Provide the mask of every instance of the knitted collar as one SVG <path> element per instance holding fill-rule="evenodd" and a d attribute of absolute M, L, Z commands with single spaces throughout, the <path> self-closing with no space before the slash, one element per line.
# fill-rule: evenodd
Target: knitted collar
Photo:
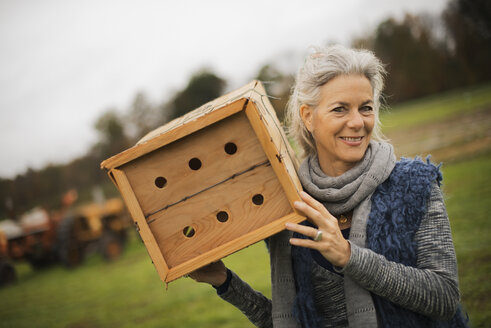
<path fill-rule="evenodd" d="M 357 205 L 374 191 L 379 184 L 386 180 L 395 165 L 396 160 L 392 145 L 384 142 L 371 141 L 362 160 L 354 167 L 340 176 L 336 177 L 331 177 L 324 174 L 320 167 L 318 157 L 314 155 L 309 156 L 301 165 L 299 169 L 299 178 L 305 190 L 318 201 L 322 202 L 331 214 L 336 215 L 342 214 L 353 210 Z"/>

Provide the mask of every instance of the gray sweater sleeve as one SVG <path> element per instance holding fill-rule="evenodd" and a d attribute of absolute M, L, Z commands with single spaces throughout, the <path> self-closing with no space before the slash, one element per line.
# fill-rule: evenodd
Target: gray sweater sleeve
<path fill-rule="evenodd" d="M 349 262 L 341 271 L 348 275 L 363 287 L 370 291 L 387 299 L 403 307 L 428 316 L 447 320 L 453 316 L 457 308 L 459 301 L 458 277 L 456 259 L 449 222 L 440 188 L 435 183 L 432 188 L 427 212 L 420 225 L 415 237 L 417 245 L 417 264 L 416 268 L 389 261 L 384 257 L 368 249 L 351 244 L 351 256 Z"/>
<path fill-rule="evenodd" d="M 272 318 L 272 305 L 271 301 L 259 292 L 254 290 L 247 283 L 242 280 L 233 272 L 229 287 L 225 293 L 218 295 L 223 299 L 238 308 L 256 327 L 267 328 L 273 327 Z"/>

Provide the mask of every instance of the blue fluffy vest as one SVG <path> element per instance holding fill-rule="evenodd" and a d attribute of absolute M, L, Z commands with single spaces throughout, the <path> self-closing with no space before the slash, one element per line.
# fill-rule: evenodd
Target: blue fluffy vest
<path fill-rule="evenodd" d="M 427 209 L 427 202 L 430 196 L 433 181 L 441 182 L 442 178 L 439 168 L 429 162 L 425 163 L 419 159 L 413 160 L 403 159 L 397 163 L 390 176 L 385 182 L 378 186 L 372 197 L 372 206 L 367 225 L 367 232 L 366 247 L 384 256 L 389 260 L 415 267 L 417 260 L 417 251 L 414 236 Z M 304 327 L 318 327 L 318 320 L 313 303 L 310 274 L 313 263 L 312 257 L 307 249 L 293 246 L 292 251 L 294 272 L 297 285 L 297 297 L 295 301 L 294 314 Z M 384 327 L 466 327 L 466 321 L 460 308 L 452 319 L 448 321 L 439 321 L 405 309 L 379 296 L 372 294 L 379 318 L 379 323 Z"/>

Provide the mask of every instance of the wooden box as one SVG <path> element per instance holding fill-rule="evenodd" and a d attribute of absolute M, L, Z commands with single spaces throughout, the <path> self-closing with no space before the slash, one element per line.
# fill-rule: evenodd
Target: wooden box
<path fill-rule="evenodd" d="M 300 199 L 298 192 L 302 189 L 296 173 L 296 159 L 261 83 L 254 81 L 241 88 L 204 105 L 195 110 L 152 131 L 135 146 L 102 162 L 101 167 L 107 170 L 110 177 L 120 192 L 138 229 L 150 256 L 163 282 L 167 283 L 221 258 L 283 230 L 286 222 L 300 222 L 306 219 L 294 211 L 293 202 Z"/>

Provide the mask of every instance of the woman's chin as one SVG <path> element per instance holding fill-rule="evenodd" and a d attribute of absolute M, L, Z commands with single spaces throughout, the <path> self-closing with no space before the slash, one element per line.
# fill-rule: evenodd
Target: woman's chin
<path fill-rule="evenodd" d="M 366 147 L 359 147 L 359 149 L 350 149 L 344 152 L 343 153 L 341 157 L 340 155 L 340 159 L 348 164 L 355 164 L 363 159 L 366 149 Z"/>

